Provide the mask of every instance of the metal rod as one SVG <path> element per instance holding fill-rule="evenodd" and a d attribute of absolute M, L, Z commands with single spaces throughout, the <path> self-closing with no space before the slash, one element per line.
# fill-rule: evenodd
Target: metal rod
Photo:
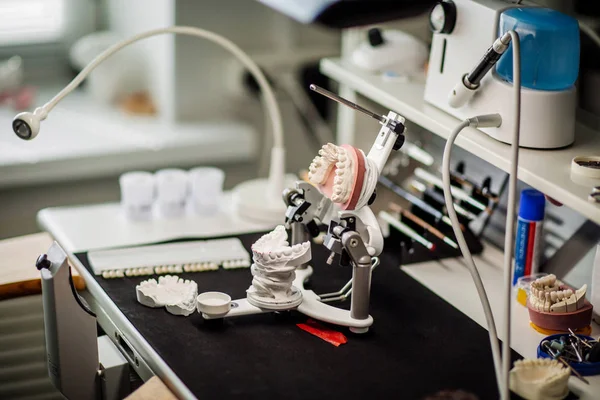
<path fill-rule="evenodd" d="M 434 244 L 420 235 L 411 228 L 391 215 L 385 211 L 381 211 L 378 216 L 385 221 L 390 225 L 405 235 L 419 243 L 425 247 L 430 251 L 435 251 L 435 244 Z"/>
<path fill-rule="evenodd" d="M 316 85 L 312 84 L 308 87 L 312 90 L 339 103 L 343 104 L 355 110 L 363 113 L 385 124 L 387 120 L 385 117 L 370 111 L 356 104 L 333 93 Z"/>
<path fill-rule="evenodd" d="M 554 352 L 551 347 L 548 341 L 542 341 L 542 347 L 550 356 L 563 364 L 579 379 L 585 383 L 589 385 L 589 381 L 586 379 L 576 370 L 561 356 L 559 352 Z"/>
<path fill-rule="evenodd" d="M 440 231 L 429 224 L 411 212 L 405 209 L 396 203 L 390 202 L 388 207 L 395 212 L 399 212 L 403 216 L 409 219 L 437 237 L 453 248 L 458 249 L 458 245 L 451 239 Z"/>

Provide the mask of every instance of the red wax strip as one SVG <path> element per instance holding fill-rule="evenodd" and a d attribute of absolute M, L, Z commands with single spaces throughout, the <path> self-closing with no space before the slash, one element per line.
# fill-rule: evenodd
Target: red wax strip
<path fill-rule="evenodd" d="M 299 328 L 332 344 L 337 347 L 343 344 L 347 343 L 347 338 L 340 332 L 335 331 L 324 326 L 320 324 L 313 320 L 309 319 L 306 324 L 302 323 L 296 324 Z"/>

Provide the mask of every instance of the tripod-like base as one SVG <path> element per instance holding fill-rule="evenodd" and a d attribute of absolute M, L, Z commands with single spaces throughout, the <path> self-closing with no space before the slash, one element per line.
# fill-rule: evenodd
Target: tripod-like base
<path fill-rule="evenodd" d="M 296 309 L 303 314 L 321 321 L 337 325 L 349 327 L 352 333 L 366 333 L 373 323 L 373 319 L 370 315 L 365 319 L 356 319 L 352 317 L 350 311 L 337 308 L 321 302 L 319 296 L 312 291 L 304 288 L 304 284 L 313 273 L 313 269 L 309 266 L 307 268 L 296 270 L 296 278 L 294 281 L 293 286 L 299 289 L 302 296 L 302 300 L 300 304 L 296 306 L 283 307 L 279 305 L 275 308 L 268 308 L 258 307 L 252 304 L 246 299 L 240 299 L 229 302 L 229 311 L 225 313 L 220 312 L 210 313 L 210 305 L 211 301 L 207 301 L 206 308 L 199 304 L 198 308 L 202 315 L 206 319 L 215 319 L 257 314 L 276 311 L 291 310 Z"/>

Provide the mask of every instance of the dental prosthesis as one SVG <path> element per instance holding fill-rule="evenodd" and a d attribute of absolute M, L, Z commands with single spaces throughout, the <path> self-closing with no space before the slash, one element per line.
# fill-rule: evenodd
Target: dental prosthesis
<path fill-rule="evenodd" d="M 319 155 L 315 157 L 309 167 L 308 180 L 318 187 L 322 194 L 338 205 L 343 210 L 357 210 L 367 204 L 376 184 L 378 172 L 377 167 L 372 160 L 368 159 L 361 150 L 349 145 L 338 146 L 328 142 L 319 151 Z"/>
<path fill-rule="evenodd" d="M 141 282 L 136 288 L 136 296 L 139 303 L 148 307 L 156 308 L 164 306 L 170 314 L 187 316 L 195 311 L 196 305 L 196 298 L 198 294 L 198 288 L 196 282 L 182 279 L 177 276 L 166 275 L 158 278 L 158 281 L 154 279 L 149 279 Z"/>
<path fill-rule="evenodd" d="M 253 261 L 251 268 L 253 277 L 252 284 L 247 291 L 247 299 L 250 304 L 263 309 L 283 310 L 297 307 L 302 301 L 302 294 L 300 290 L 292 285 L 295 278 L 295 271 L 297 267 L 311 261 L 311 249 L 309 241 L 289 246 L 287 232 L 283 226 L 279 225 L 271 232 L 264 235 L 252 245 Z"/>
<path fill-rule="evenodd" d="M 530 400 L 554 400 L 563 399 L 569 394 L 568 383 L 570 374 L 570 370 L 557 361 L 548 359 L 525 359 L 516 361 L 513 368 L 510 372 L 509 379 L 509 385 L 511 390 L 523 398 Z"/>
<path fill-rule="evenodd" d="M 530 292 L 529 303 L 530 307 L 537 311 L 544 312 L 566 313 L 576 311 L 584 307 L 587 288 L 585 284 L 579 289 L 575 291 L 568 289 L 561 290 L 560 284 L 555 275 L 551 274 L 537 279 L 530 284 Z"/>

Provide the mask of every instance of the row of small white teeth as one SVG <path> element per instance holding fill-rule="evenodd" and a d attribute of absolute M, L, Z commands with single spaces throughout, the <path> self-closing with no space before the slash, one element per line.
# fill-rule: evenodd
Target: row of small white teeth
<path fill-rule="evenodd" d="M 218 270 L 219 266 L 217 263 L 211 262 L 204 263 L 194 263 L 179 265 L 168 265 L 153 267 L 148 267 L 130 268 L 122 270 L 111 270 L 103 271 L 102 277 L 106 279 L 139 276 L 144 276 L 156 274 L 166 274 L 188 272 L 198 272 Z M 241 260 L 229 260 L 222 263 L 224 269 L 246 268 L 250 266 L 249 260 L 239 259 Z"/>
<path fill-rule="evenodd" d="M 226 269 L 249 268 L 251 264 L 249 260 L 245 259 L 239 259 L 241 260 L 236 260 L 224 261 L 222 264 L 223 268 Z"/>

